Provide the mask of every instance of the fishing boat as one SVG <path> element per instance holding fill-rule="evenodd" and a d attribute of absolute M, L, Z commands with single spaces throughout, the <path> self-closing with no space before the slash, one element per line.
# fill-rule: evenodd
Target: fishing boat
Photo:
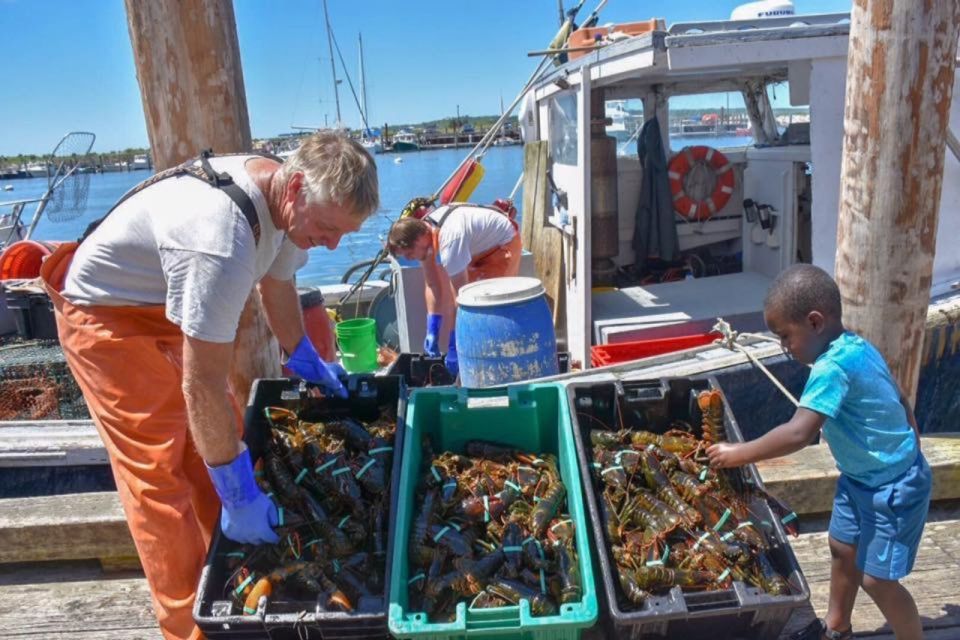
<path fill-rule="evenodd" d="M 393 138 L 391 150 L 395 152 L 399 152 L 420 151 L 420 144 L 416 134 L 408 130 L 400 130 Z"/>

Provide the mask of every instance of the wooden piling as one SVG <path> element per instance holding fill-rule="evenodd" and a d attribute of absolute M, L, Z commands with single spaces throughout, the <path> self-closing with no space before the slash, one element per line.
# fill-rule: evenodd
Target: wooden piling
<path fill-rule="evenodd" d="M 837 251 L 835 273 L 842 294 L 845 324 L 874 343 L 885 356 L 895 378 L 909 398 L 916 393 L 935 249 L 947 127 L 953 89 L 955 60 L 960 22 L 960 2 L 919 2 L 911 0 L 854 0 L 849 41 Z"/>
<path fill-rule="evenodd" d="M 171 167 L 210 147 L 219 154 L 251 150 L 251 136 L 232 0 L 125 0 L 129 28 L 154 164 L 157 171 Z M 258 294 L 253 290 L 239 323 L 230 382 L 239 406 L 245 406 L 253 378 L 279 376 L 279 346 L 268 329 Z"/>

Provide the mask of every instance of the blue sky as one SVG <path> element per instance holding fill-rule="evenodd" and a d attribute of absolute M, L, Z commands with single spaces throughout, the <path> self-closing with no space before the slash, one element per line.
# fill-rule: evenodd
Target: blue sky
<path fill-rule="evenodd" d="M 497 114 L 501 95 L 508 104 L 538 62 L 526 52 L 545 48 L 558 28 L 557 0 L 328 0 L 331 22 L 353 80 L 357 83 L 358 33 L 362 32 L 371 124 L 417 122 L 455 115 L 458 105 L 461 115 Z M 147 134 L 122 0 L 0 0 L 0 59 L 5 61 L 0 84 L 0 155 L 48 152 L 63 133 L 77 128 L 97 133 L 95 152 L 147 146 Z M 290 131 L 292 126 L 321 126 L 336 119 L 321 0 L 234 0 L 235 11 L 252 132 L 255 137 L 267 137 Z M 610 0 L 601 14 L 601 24 L 664 17 L 668 23 L 727 18 L 739 0 L 677 0 L 657 4 L 635 0 Z M 798 13 L 849 11 L 851 0 L 796 0 Z M 359 127 L 360 119 L 346 82 L 340 84 L 343 119 L 348 126 Z M 599 1 L 586 0 L 581 20 Z"/>

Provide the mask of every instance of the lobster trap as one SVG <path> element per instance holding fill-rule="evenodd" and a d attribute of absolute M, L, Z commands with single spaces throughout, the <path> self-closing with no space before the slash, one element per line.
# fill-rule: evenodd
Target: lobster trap
<path fill-rule="evenodd" d="M 70 371 L 59 343 L 55 340 L 29 340 L 23 341 L 13 339 L 0 344 L 0 421 L 25 420 L 89 419 L 89 413 L 80 389 Z"/>

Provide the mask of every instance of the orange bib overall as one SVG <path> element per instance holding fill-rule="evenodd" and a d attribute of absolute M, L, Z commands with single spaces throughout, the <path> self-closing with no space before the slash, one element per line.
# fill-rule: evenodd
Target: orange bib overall
<path fill-rule="evenodd" d="M 149 584 L 160 628 L 167 640 L 203 637 L 191 618 L 196 586 L 221 505 L 189 433 L 187 412 L 182 389 L 182 355 L 183 335 L 180 328 L 166 319 L 163 306 L 124 307 L 71 305 L 60 293 L 77 243 L 65 243 L 43 262 L 41 277 L 54 306 L 60 340 L 66 359 L 83 395 L 106 448 L 127 521 Z"/>

